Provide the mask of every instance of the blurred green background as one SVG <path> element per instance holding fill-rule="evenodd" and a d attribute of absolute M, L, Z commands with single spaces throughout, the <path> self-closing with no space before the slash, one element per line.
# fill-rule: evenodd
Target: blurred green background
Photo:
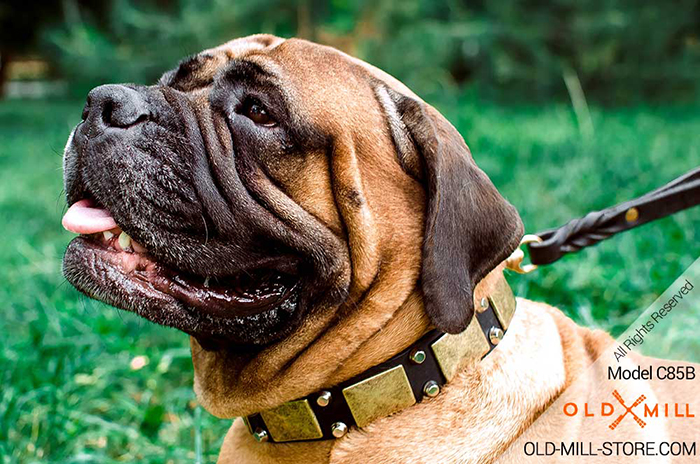
<path fill-rule="evenodd" d="M 0 382 L 0 455 L 3 463 L 66 462 L 213 462 L 229 422 L 212 417 L 195 404 L 187 337 L 80 296 L 61 276 L 61 256 L 71 236 L 59 226 L 65 207 L 61 182 L 61 154 L 67 135 L 79 119 L 84 96 L 92 86 L 110 82 L 149 83 L 184 56 L 239 36 L 260 32 L 301 36 L 341 48 L 392 73 L 444 113 L 464 135 L 476 159 L 506 197 L 518 207 L 529 233 L 559 225 L 574 217 L 638 196 L 700 164 L 700 1 L 641 2 L 629 0 L 477 1 L 435 0 L 373 1 L 195 1 L 97 2 L 70 0 L 37 2 L 0 1 L 0 185 L 0 217 L 6 245 L 0 248 Z M 700 209 L 694 209 L 625 234 L 527 277 L 508 277 L 517 294 L 555 304 L 581 324 L 620 333 L 700 255 Z M 678 336 L 700 351 L 696 334 L 700 327 L 689 327 Z"/>

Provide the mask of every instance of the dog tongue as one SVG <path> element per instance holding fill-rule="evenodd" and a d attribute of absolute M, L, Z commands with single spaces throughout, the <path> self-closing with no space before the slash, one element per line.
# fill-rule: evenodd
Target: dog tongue
<path fill-rule="evenodd" d="M 62 226 L 69 231 L 79 234 L 92 234 L 110 230 L 118 227 L 116 223 L 108 211 L 105 209 L 94 207 L 93 203 L 87 199 L 83 199 L 73 204 L 64 215 L 62 219 Z"/>

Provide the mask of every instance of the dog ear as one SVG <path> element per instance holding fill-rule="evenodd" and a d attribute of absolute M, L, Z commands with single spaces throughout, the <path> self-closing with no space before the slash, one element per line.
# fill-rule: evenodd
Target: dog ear
<path fill-rule="evenodd" d="M 474 314 L 473 289 L 478 282 L 508 256 L 518 245 L 523 233 L 523 226 L 516 209 L 501 196 L 485 173 L 477 167 L 465 142 L 456 129 L 434 108 L 413 98 L 402 95 L 382 85 L 374 88 L 386 115 L 399 160 L 405 171 L 422 182 L 425 187 L 427 202 L 422 260 L 421 280 L 426 312 L 435 326 L 444 332 L 459 333 L 467 327 Z"/>

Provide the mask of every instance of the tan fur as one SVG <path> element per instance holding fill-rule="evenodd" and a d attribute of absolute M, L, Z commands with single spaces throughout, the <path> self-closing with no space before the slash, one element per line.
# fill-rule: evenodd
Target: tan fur
<path fill-rule="evenodd" d="M 529 441 L 546 441 L 561 442 L 582 441 L 593 443 L 594 448 L 605 442 L 650 442 L 675 441 L 695 442 L 700 431 L 697 420 L 693 418 L 645 418 L 646 428 L 641 428 L 630 417 L 612 432 L 607 426 L 620 412 L 621 407 L 612 396 L 612 390 L 618 390 L 630 405 L 640 394 L 646 395 L 648 404 L 665 403 L 687 404 L 691 411 L 697 412 L 700 405 L 695 381 L 678 381 L 640 380 L 624 381 L 607 379 L 607 363 L 602 361 L 604 353 L 616 345 L 608 334 L 579 327 L 557 309 L 543 304 L 536 304 L 543 311 L 555 322 L 562 341 L 563 356 L 561 361 L 566 370 L 566 380 L 561 393 L 543 414 L 516 439 L 498 459 L 498 463 L 525 462 L 538 462 L 536 457 L 524 462 L 523 445 Z M 586 456 L 585 463 L 602 463 L 611 461 L 631 463 L 664 463 L 695 462 L 696 457 L 688 456 L 603 456 L 599 452 L 597 456 Z M 587 402 L 591 407 L 592 413 L 599 414 L 595 407 L 607 401 L 617 407 L 615 415 L 607 418 L 585 418 L 582 414 L 570 418 L 562 413 L 563 407 L 568 401 L 582 405 Z M 633 352 L 624 359 L 623 363 L 627 368 L 692 365 L 697 371 L 700 365 L 655 359 L 638 355 Z M 571 463 L 571 457 L 554 456 L 546 458 L 548 463 Z M 641 407 L 635 411 L 641 414 Z"/>
<path fill-rule="evenodd" d="M 419 281 L 426 197 L 420 183 L 404 173 L 395 159 L 395 148 L 382 110 L 366 80 L 372 77 L 401 93 L 419 99 L 400 82 L 378 69 L 335 50 L 297 40 L 283 40 L 265 35 L 236 40 L 205 52 L 215 57 L 203 73 L 212 75 L 228 61 L 245 57 L 284 77 L 297 110 L 334 137 L 333 153 L 310 153 L 302 159 L 281 159 L 268 168 L 285 194 L 276 194 L 269 208 L 286 217 L 294 203 L 345 246 L 347 266 L 342 277 L 350 282 L 348 300 L 339 308 L 316 308 L 294 334 L 252 355 L 204 351 L 194 338 L 191 343 L 198 400 L 216 416 L 231 418 L 264 410 L 346 380 L 402 351 L 432 327 L 424 311 Z M 465 365 L 458 376 L 445 387 L 440 395 L 386 418 L 379 419 L 362 430 L 354 428 L 342 439 L 299 443 L 256 443 L 238 418 L 224 440 L 219 463 L 431 463 L 435 462 L 490 463 L 502 455 L 505 462 L 517 462 L 522 456 L 521 438 L 555 440 L 580 436 L 583 424 L 542 413 L 568 388 L 579 398 L 585 398 L 600 379 L 600 372 L 589 367 L 612 341 L 609 335 L 579 327 L 552 307 L 519 299 L 517 313 L 503 342 L 483 361 Z M 478 302 L 502 275 L 501 266 L 483 279 L 474 292 Z M 656 383 L 649 387 L 666 395 L 691 395 L 687 384 L 669 393 Z M 223 143 L 228 143 L 223 128 L 215 127 Z M 206 94 L 202 92 L 202 105 L 206 105 Z M 300 228 L 310 222 L 299 220 Z"/>
<path fill-rule="evenodd" d="M 296 334 L 266 349 L 249 359 L 223 352 L 204 352 L 195 340 L 191 340 L 195 369 L 195 389 L 202 404 L 214 414 L 224 417 L 235 417 L 268 408 L 346 379 L 385 359 L 387 346 L 397 353 L 427 330 L 428 324 L 416 286 L 420 265 L 424 202 L 422 186 L 403 172 L 395 159 L 393 144 L 381 109 L 370 89 L 357 73 L 358 63 L 333 49 L 292 40 L 276 44 L 267 54 L 261 54 L 257 39 L 249 39 L 255 44 L 246 50 L 240 39 L 208 52 L 255 59 L 274 68 L 283 60 L 285 76 L 291 81 L 301 79 L 294 87 L 313 121 L 335 134 L 335 147 L 330 164 L 324 156 L 312 156 L 293 168 L 293 172 L 303 172 L 301 179 L 289 177 L 284 190 L 289 197 L 347 242 L 350 264 L 350 295 L 342 308 L 317 308 Z M 308 79 L 322 80 L 324 86 L 335 91 L 322 95 L 302 95 L 310 86 Z M 319 73 L 308 74 L 309 59 L 318 59 L 327 64 Z M 345 195 L 358 195 L 360 207 L 350 207 Z M 342 121 L 328 117 L 329 112 L 346 115 Z M 360 350 L 368 354 L 360 358 L 353 355 Z M 279 166 L 280 170 L 292 170 L 292 166 Z M 284 209 L 284 198 L 279 199 L 279 208 Z M 312 179 L 313 173 L 327 173 Z M 371 128 L 358 132 L 355 127 Z"/>
<path fill-rule="evenodd" d="M 507 337 L 483 362 L 466 365 L 459 375 L 445 387 L 439 396 L 377 421 L 362 430 L 353 429 L 341 440 L 291 444 L 260 444 L 254 441 L 240 420 L 236 421 L 226 436 L 219 463 L 278 463 L 387 464 L 400 462 L 405 464 L 441 462 L 449 463 L 540 462 L 536 459 L 523 461 L 522 445 L 526 441 L 609 440 L 658 441 L 664 438 L 694 442 L 698 428 L 676 421 L 651 422 L 645 430 L 639 429 L 631 420 L 622 423 L 617 435 L 613 435 L 599 422 L 584 422 L 581 418 L 571 419 L 551 410 L 540 417 L 541 413 L 566 390 L 567 400 L 608 401 L 611 389 L 600 369 L 591 369 L 592 364 L 613 341 L 607 334 L 579 327 L 553 307 L 518 298 L 518 308 Z M 689 402 L 692 411 L 700 411 L 700 400 L 693 393 L 692 382 L 676 384 L 670 392 L 668 382 L 643 382 L 635 389 L 656 393 L 659 402 Z M 640 457 L 626 462 L 692 462 L 683 458 L 667 460 Z M 658 365 L 660 361 L 637 356 L 634 361 L 642 366 Z M 551 458 L 545 462 L 570 462 L 570 458 Z M 600 462 L 610 462 L 611 457 L 599 457 Z M 602 391 L 592 394 L 596 385 L 602 386 Z M 590 456 L 584 462 L 599 462 Z M 624 384 L 615 386 L 625 392 Z"/>

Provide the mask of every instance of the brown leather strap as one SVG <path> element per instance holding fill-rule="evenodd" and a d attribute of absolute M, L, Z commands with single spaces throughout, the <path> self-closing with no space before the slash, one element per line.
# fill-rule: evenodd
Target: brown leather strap
<path fill-rule="evenodd" d="M 581 218 L 572 220 L 563 226 L 536 233 L 543 241 L 527 243 L 532 264 L 538 265 L 551 264 L 566 254 L 576 252 L 583 248 L 591 246 L 616 234 L 664 217 L 700 204 L 700 168 L 697 168 L 659 188 L 641 197 L 604 210 L 592 212 Z"/>

